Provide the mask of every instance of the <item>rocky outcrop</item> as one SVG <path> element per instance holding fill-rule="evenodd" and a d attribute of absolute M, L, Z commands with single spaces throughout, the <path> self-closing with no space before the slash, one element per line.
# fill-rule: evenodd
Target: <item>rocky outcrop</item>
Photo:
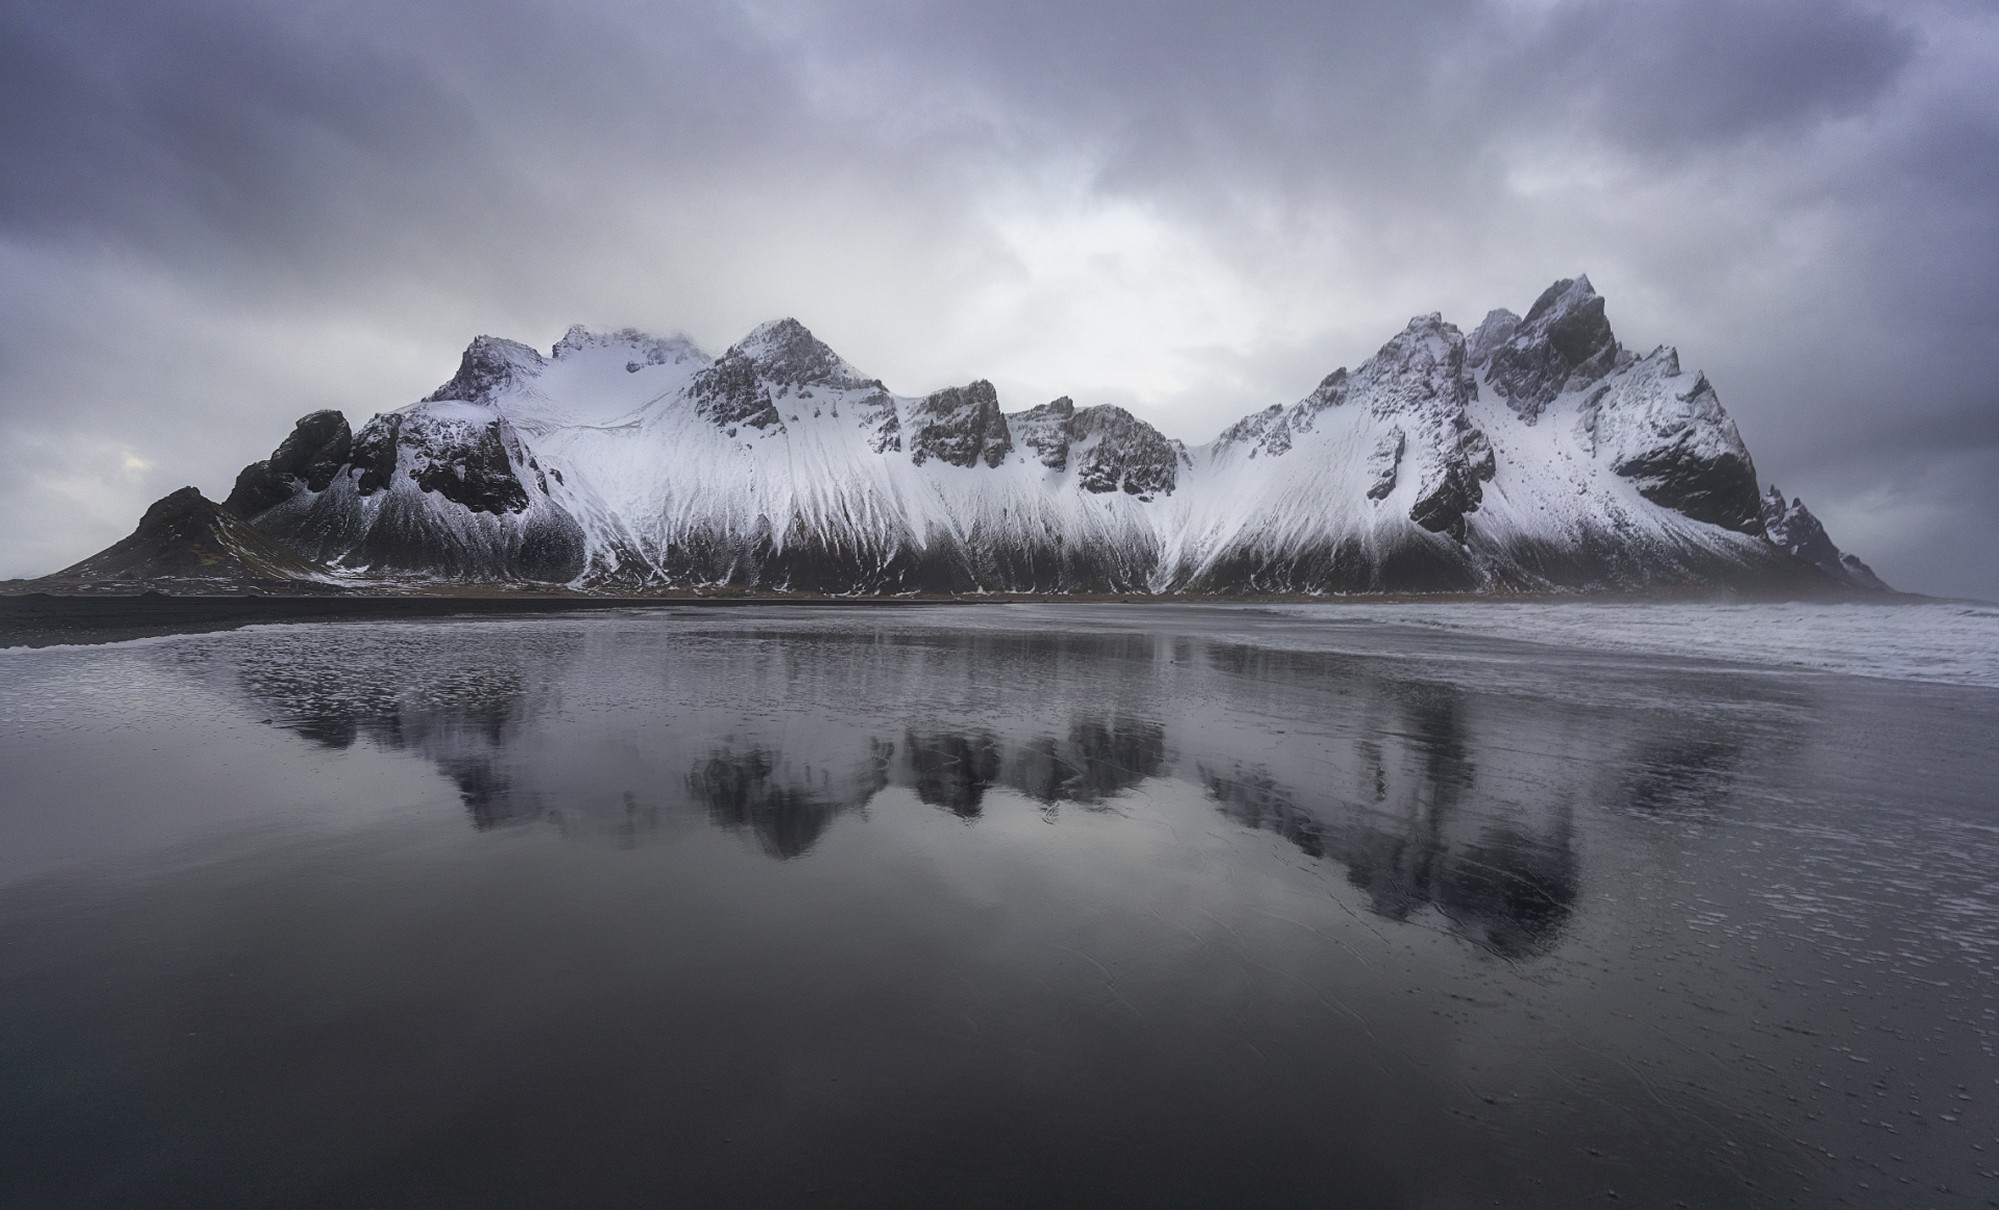
<path fill-rule="evenodd" d="M 284 479 L 284 496 L 232 493 L 235 510 L 263 534 L 270 535 L 317 564 L 396 573 L 426 573 L 498 581 L 517 579 L 566 582 L 583 572 L 587 546 L 579 522 L 550 497 L 562 490 L 558 473 L 547 468 L 502 415 L 490 407 L 452 400 L 426 403 L 376 417 L 352 436 L 345 461 L 323 477 Z M 243 473 L 260 484 L 269 481 L 257 464 Z"/>
<path fill-rule="evenodd" d="M 1561 397 L 1582 396 L 1577 410 L 1589 450 L 1607 455 L 1614 472 L 1630 480 L 1645 498 L 1693 519 L 1752 535 L 1762 532 L 1756 474 L 1747 450 L 1704 375 L 1683 376 L 1676 351 L 1664 347 L 1638 359 L 1618 343 L 1606 315 L 1605 304 L 1586 276 L 1558 281 L 1542 293 L 1523 319 L 1503 310 L 1490 312 L 1470 340 L 1468 362 L 1488 387 L 1530 426 Z"/>
<path fill-rule="evenodd" d="M 997 468 L 1013 449 L 1011 434 L 991 383 L 982 379 L 963 387 L 948 388 L 930 394 L 910 409 L 907 448 L 912 462 L 919 465 L 932 458 L 963 468 L 980 464 Z"/>
<path fill-rule="evenodd" d="M 1762 518 L 1766 535 L 1772 543 L 1849 585 L 1865 591 L 1893 592 L 1863 561 L 1852 555 L 1841 552 L 1828 536 L 1822 524 L 1799 498 L 1793 497 L 1788 504 L 1778 487 L 1771 485 L 1762 501 Z"/>
<path fill-rule="evenodd" d="M 783 429 L 783 421 L 753 359 L 739 351 L 732 350 L 696 377 L 691 394 L 696 409 L 715 426 L 732 430 L 745 426 L 760 430 Z"/>
<path fill-rule="evenodd" d="M 294 591 L 315 586 L 324 579 L 325 568 L 301 556 L 293 547 L 255 529 L 234 512 L 210 501 L 191 485 L 164 496 L 150 505 L 132 534 L 97 554 L 47 578 L 52 581 L 102 586 L 124 584 L 147 588 L 169 582 L 186 588 L 214 590 L 250 587 Z"/>
<path fill-rule="evenodd" d="M 345 416 L 335 410 L 319 410 L 301 418 L 269 458 L 244 467 L 223 505 L 239 517 L 248 517 L 287 500 L 299 490 L 324 491 L 349 459 L 352 447 L 352 434 Z"/>
<path fill-rule="evenodd" d="M 464 352 L 457 372 L 452 378 L 425 397 L 423 403 L 454 400 L 484 404 L 496 395 L 531 379 L 546 363 L 537 350 L 524 344 L 483 334 L 474 339 Z"/>
<path fill-rule="evenodd" d="M 1634 362 L 1589 393 L 1576 412 L 1587 448 L 1607 460 L 1614 472 L 1630 480 L 1645 498 L 1693 519 L 1751 535 L 1763 533 L 1755 467 L 1733 421 L 1726 414 L 1705 375 L 1682 373 L 1676 350 L 1662 348 Z"/>
<path fill-rule="evenodd" d="M 1555 398 L 1601 379 L 1617 366 L 1620 349 L 1605 315 L 1605 303 L 1585 276 L 1555 282 L 1537 299 L 1523 320 L 1502 309 L 1488 314 L 1472 340 L 1473 365 L 1484 370 L 1487 382 L 1530 424 Z"/>
<path fill-rule="evenodd" d="M 1147 501 L 1173 491 L 1186 454 L 1183 448 L 1122 408 L 1108 404 L 1078 409 L 1067 396 L 1047 404 L 1005 417 L 1011 430 L 1042 466 L 1059 471 L 1075 470 L 1077 485 L 1089 493 L 1125 492 Z"/>
<path fill-rule="evenodd" d="M 816 386 L 849 389 L 881 386 L 879 381 L 866 378 L 819 340 L 797 319 L 785 318 L 760 325 L 724 355 L 741 357 L 753 365 L 760 378 L 780 388 L 808 388 Z"/>
<path fill-rule="evenodd" d="M 1369 456 L 1367 468 L 1371 481 L 1366 493 L 1369 499 L 1378 501 L 1384 499 L 1392 493 L 1397 483 L 1399 466 L 1406 446 L 1406 437 L 1398 427 L 1379 436 Z"/>

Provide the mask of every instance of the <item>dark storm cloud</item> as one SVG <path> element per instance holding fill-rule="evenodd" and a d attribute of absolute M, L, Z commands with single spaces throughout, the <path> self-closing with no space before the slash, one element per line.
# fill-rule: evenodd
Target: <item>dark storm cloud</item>
<path fill-rule="evenodd" d="M 1883 14 L 1819 0 L 1691 0 L 1654 4 L 1591 0 L 1556 8 L 1519 54 L 1498 60 L 1506 91 L 1531 93 L 1540 112 L 1559 105 L 1585 104 L 1600 132 L 1644 153 L 1669 155 L 1726 141 L 1795 130 L 1815 122 L 1861 112 L 1893 84 L 1913 60 L 1917 44 L 1913 30 Z"/>
<path fill-rule="evenodd" d="M 716 345 L 770 314 L 796 311 L 849 355 L 908 390 L 990 373 L 1015 394 L 1080 388 L 1141 407 L 1191 441 L 1368 353 L 1409 311 L 1437 309 L 1469 325 L 1489 306 L 1523 307 L 1549 278 L 1590 270 L 1629 343 L 1674 342 L 1714 376 L 1769 477 L 1802 494 L 1884 572 L 1919 587 L 1999 594 L 1999 538 L 1968 555 L 1948 520 L 1999 514 L 1999 408 L 1985 350 L 1999 347 L 1998 9 L 1943 0 L 1889 6 L 1848 0 L 1463 0 L 1219 6 L 1175 0 L 977 5 L 916 0 L 566 5 L 539 3 L 14 3 L 0 19 L 0 438 L 36 468 L 0 486 L 0 505 L 45 523 L 0 551 L 0 573 L 37 573 L 115 538 L 147 498 L 191 478 L 213 491 L 309 405 L 373 412 L 434 386 L 473 330 L 547 341 L 571 320 L 681 327 Z"/>
<path fill-rule="evenodd" d="M 0 31 L 0 79 L 8 114 L 0 149 L 10 163 L 34 168 L 0 175 L 9 236 L 124 242 L 164 258 L 237 274 L 265 257 L 334 252 L 396 206 L 435 207 L 453 191 L 492 189 L 489 150 L 474 117 L 413 62 L 330 32 L 281 25 L 283 10 L 65 4 L 9 12 Z"/>

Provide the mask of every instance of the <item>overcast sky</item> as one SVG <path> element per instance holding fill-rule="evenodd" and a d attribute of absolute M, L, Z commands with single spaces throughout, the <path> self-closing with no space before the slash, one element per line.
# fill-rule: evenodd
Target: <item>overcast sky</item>
<path fill-rule="evenodd" d="M 415 399 L 449 377 L 469 337 L 490 332 L 547 347 L 573 322 L 684 332 L 717 352 L 763 319 L 794 314 L 850 361 L 907 394 L 987 376 L 1011 410 L 1054 397 L 1124 404 L 1190 444 L 1367 356 L 1414 313 L 1440 310 L 1467 330 L 1497 305 L 1520 311 L 1554 278 L 1588 272 L 1627 346 L 1671 344 L 1712 378 L 1768 482 L 1804 497 L 1841 544 L 1906 589 L 1999 598 L 1999 11 L 1996 0 L 1381 0 L 1288 4 L 1058 0 L 648 3 L 0 1 L 0 576 L 41 575 L 124 536 L 148 501 L 187 482 L 217 498 L 306 411 L 335 406 L 355 421 Z"/>

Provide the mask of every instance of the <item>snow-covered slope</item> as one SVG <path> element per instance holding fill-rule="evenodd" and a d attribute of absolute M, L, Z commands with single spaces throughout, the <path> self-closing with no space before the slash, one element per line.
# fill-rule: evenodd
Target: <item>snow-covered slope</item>
<path fill-rule="evenodd" d="M 1615 342 L 1599 295 L 1581 278 L 1555 283 L 1522 317 L 1494 311 L 1469 338 L 1439 315 L 1419 316 L 1359 368 L 1335 370 L 1300 402 L 1249 415 L 1207 445 L 1189 449 L 1115 406 L 1078 407 L 1068 398 L 1008 413 L 985 380 L 917 396 L 896 394 L 837 356 L 794 319 L 767 323 L 713 360 L 683 338 L 574 328 L 548 353 L 483 335 L 467 349 L 455 376 L 424 400 L 350 430 L 338 413 L 315 413 L 238 481 L 229 509 L 313 559 L 346 569 L 635 587 L 712 585 L 850 593 L 929 591 L 1330 591 L 1604 589 L 1667 584 L 1808 587 L 1864 582 L 1764 534 L 1766 520 L 1749 454 L 1704 376 L 1685 373 L 1670 348 L 1636 356 Z"/>

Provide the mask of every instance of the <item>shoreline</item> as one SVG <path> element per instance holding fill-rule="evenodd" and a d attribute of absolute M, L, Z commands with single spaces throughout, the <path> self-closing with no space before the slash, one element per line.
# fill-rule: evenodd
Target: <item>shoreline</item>
<path fill-rule="evenodd" d="M 813 594 L 685 594 L 603 595 L 544 591 L 498 592 L 303 595 L 223 594 L 172 595 L 156 591 L 126 594 L 0 593 L 0 649 L 106 643 L 176 634 L 216 632 L 257 624 L 546 615 L 628 609 L 785 607 L 822 608 L 876 608 L 1021 604 L 1287 605 L 1310 604 L 1670 604 L 1764 604 L 1795 603 L 1907 605 L 1949 603 L 1920 595 L 1799 597 L 1795 594 L 1644 593 L 1539 594 L 1393 593 L 1343 595 L 1267 594 L 1233 596 L 1153 594 L 1013 594 L 838 597 Z"/>

